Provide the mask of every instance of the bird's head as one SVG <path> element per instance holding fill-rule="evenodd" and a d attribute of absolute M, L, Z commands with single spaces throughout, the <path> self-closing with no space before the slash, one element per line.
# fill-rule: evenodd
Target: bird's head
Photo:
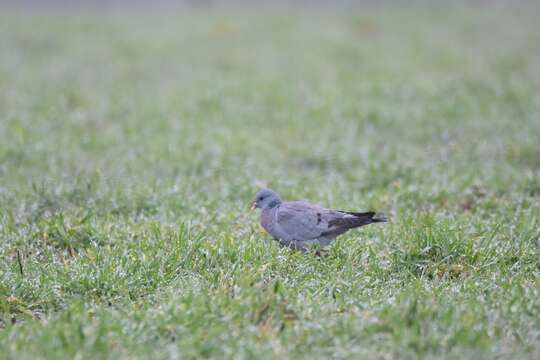
<path fill-rule="evenodd" d="M 278 205 L 282 202 L 278 194 L 270 189 L 264 189 L 259 191 L 256 195 L 251 208 L 254 209 L 254 208 L 267 209 L 272 208 Z"/>

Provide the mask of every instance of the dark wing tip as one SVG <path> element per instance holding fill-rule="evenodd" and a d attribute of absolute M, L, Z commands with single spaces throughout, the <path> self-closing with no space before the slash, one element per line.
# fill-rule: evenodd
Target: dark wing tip
<path fill-rule="evenodd" d="M 371 219 L 373 223 L 382 222 L 386 222 L 389 220 L 384 216 L 377 216 L 379 217 L 374 217 Z"/>
<path fill-rule="evenodd" d="M 340 211 L 340 212 L 352 215 L 365 220 L 369 221 L 368 223 L 386 222 L 388 221 L 387 217 L 381 214 L 377 214 L 377 213 L 372 211 L 368 212 L 356 212 L 344 211 Z"/>
<path fill-rule="evenodd" d="M 356 212 L 348 211 L 338 210 L 339 212 L 344 213 L 351 215 L 353 215 L 359 217 L 371 217 L 375 216 L 376 213 L 374 212 Z"/>

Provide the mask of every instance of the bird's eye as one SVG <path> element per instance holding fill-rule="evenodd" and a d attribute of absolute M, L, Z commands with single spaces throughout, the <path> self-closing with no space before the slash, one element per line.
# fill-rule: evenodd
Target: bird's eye
<path fill-rule="evenodd" d="M 262 195 L 261 198 L 260 196 L 258 200 L 260 201 L 264 200 L 263 199 Z"/>

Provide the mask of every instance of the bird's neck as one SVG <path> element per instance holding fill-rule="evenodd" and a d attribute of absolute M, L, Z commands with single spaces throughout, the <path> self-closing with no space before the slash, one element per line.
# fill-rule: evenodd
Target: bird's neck
<path fill-rule="evenodd" d="M 280 205 L 281 204 L 281 200 L 277 199 L 275 200 L 274 200 L 270 203 L 269 203 L 267 208 L 270 209 L 272 209 Z"/>

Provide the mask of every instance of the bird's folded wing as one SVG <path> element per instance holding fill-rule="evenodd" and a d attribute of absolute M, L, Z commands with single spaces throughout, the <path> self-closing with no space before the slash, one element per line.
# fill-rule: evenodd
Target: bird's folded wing
<path fill-rule="evenodd" d="M 319 206 L 303 202 L 289 202 L 281 205 L 278 211 L 277 222 L 281 229 L 292 238 L 298 241 L 309 241 L 320 237 L 332 230 L 332 221 L 344 215 L 337 211 L 323 208 Z"/>

